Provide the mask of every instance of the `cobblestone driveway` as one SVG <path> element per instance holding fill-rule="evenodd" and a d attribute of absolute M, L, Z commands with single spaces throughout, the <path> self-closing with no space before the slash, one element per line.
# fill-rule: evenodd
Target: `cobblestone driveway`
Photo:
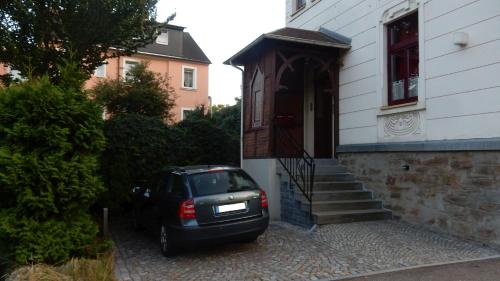
<path fill-rule="evenodd" d="M 117 274 L 122 281 L 156 280 L 289 280 L 316 280 L 424 264 L 470 259 L 496 255 L 500 252 L 477 244 L 442 235 L 400 222 L 392 221 L 377 221 L 324 226 L 318 227 L 311 235 L 299 228 L 283 223 L 272 223 L 264 235 L 260 237 L 257 242 L 248 244 L 236 243 L 196 250 L 187 251 L 175 258 L 165 258 L 161 255 L 156 238 L 146 234 L 132 231 L 123 224 L 112 228 L 112 236 L 116 244 L 116 256 Z"/>

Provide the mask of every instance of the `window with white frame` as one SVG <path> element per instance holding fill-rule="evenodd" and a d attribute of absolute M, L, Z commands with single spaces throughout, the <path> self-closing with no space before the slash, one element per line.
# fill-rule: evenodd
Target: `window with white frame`
<path fill-rule="evenodd" d="M 418 29 L 418 13 L 412 13 L 387 25 L 388 43 L 387 51 L 388 57 L 388 81 L 389 85 L 388 90 L 388 105 L 394 105 L 418 101 L 419 58 Z"/>
<path fill-rule="evenodd" d="M 295 10 L 293 11 L 297 11 L 300 10 L 305 7 L 306 3 L 306 0 L 294 0 L 295 4 Z"/>
<path fill-rule="evenodd" d="M 196 68 L 191 67 L 183 66 L 182 81 L 182 86 L 183 88 L 192 89 L 196 89 L 197 84 L 196 81 L 197 74 L 196 72 Z"/>
<path fill-rule="evenodd" d="M 181 111 L 181 120 L 185 120 L 189 115 L 193 113 L 194 109 L 195 108 L 182 108 Z"/>
<path fill-rule="evenodd" d="M 105 78 L 106 76 L 106 64 L 103 64 L 99 66 L 94 70 L 94 76 L 100 78 Z"/>
<path fill-rule="evenodd" d="M 128 78 L 130 75 L 130 70 L 135 66 L 139 64 L 139 61 L 135 60 L 125 59 L 127 60 L 124 60 L 123 72 L 123 76 L 124 78 Z"/>
<path fill-rule="evenodd" d="M 156 43 L 158 44 L 167 45 L 169 44 L 168 32 L 164 32 L 160 33 L 156 39 Z"/>

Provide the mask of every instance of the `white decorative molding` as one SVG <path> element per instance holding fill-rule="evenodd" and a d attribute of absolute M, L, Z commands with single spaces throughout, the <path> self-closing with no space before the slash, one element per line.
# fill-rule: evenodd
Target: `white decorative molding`
<path fill-rule="evenodd" d="M 381 20 L 382 23 L 387 23 L 393 21 L 398 18 L 407 14 L 418 8 L 420 0 L 406 0 L 386 10 L 383 14 Z"/>
<path fill-rule="evenodd" d="M 407 136 L 418 135 L 422 133 L 422 128 L 420 112 L 416 111 L 412 112 L 408 112 L 387 116 L 383 118 L 384 130 L 384 137 L 398 137 Z"/>

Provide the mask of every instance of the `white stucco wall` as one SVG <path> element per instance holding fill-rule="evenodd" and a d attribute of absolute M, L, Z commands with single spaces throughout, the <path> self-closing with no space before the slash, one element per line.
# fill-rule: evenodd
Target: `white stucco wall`
<path fill-rule="evenodd" d="M 276 159 L 244 159 L 241 166 L 258 184 L 267 194 L 269 204 L 269 208 L 270 216 L 271 220 L 280 220 L 281 214 L 280 196 L 280 192 L 279 179 L 276 173 L 276 167 L 277 163 Z"/>
<path fill-rule="evenodd" d="M 286 0 L 287 26 L 313 30 L 323 27 L 352 38 L 352 47 L 343 58 L 339 76 L 340 98 L 340 144 L 346 144 L 407 141 L 479 138 L 500 137 L 500 14 L 500 0 L 307 0 L 306 8 L 293 15 L 293 0 Z M 415 10 L 419 11 L 419 37 L 420 63 L 419 100 L 417 104 L 396 108 L 387 108 L 386 37 L 385 24 Z M 455 32 L 466 32 L 470 42 L 464 48 L 452 43 Z"/>

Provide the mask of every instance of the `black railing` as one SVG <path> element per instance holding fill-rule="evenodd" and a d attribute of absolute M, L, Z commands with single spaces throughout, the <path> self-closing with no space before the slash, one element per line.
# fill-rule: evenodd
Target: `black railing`
<path fill-rule="evenodd" d="M 303 194 L 304 196 L 309 202 L 311 221 L 313 223 L 312 206 L 313 190 L 314 184 L 315 164 L 314 160 L 294 138 L 290 133 L 287 128 L 276 126 L 276 152 L 277 158 L 289 175 L 291 179 Z"/>

